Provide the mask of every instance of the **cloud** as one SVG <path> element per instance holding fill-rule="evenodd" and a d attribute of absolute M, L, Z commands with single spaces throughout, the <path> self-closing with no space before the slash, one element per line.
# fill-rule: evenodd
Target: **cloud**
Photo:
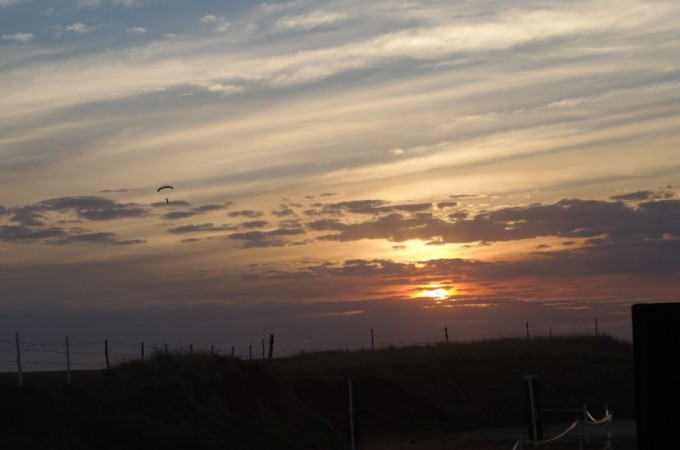
<path fill-rule="evenodd" d="M 327 28 L 336 26 L 348 19 L 348 14 L 341 12 L 326 12 L 317 10 L 304 15 L 292 16 L 287 16 L 282 18 L 277 21 L 276 26 L 285 29 L 299 29 L 305 31 L 309 31 L 322 28 Z"/>
<path fill-rule="evenodd" d="M 229 217 L 239 217 L 239 216 L 251 218 L 261 217 L 264 213 L 260 211 L 248 210 L 242 210 L 240 211 L 230 211 L 228 214 Z"/>
<path fill-rule="evenodd" d="M 654 191 L 647 190 L 643 191 L 637 191 L 624 194 L 614 195 L 609 198 L 613 200 L 630 201 L 643 201 L 647 200 L 668 199 L 672 198 L 675 194 L 671 191 Z"/>
<path fill-rule="evenodd" d="M 191 84 L 208 92 L 219 93 L 224 95 L 228 95 L 241 92 L 245 91 L 245 87 L 232 84 L 228 84 L 217 82 L 194 82 Z"/>
<path fill-rule="evenodd" d="M 78 22 L 80 23 L 76 23 L 69 25 L 65 26 L 65 31 L 79 34 L 83 34 L 91 30 L 91 28 L 82 23 Z"/>
<path fill-rule="evenodd" d="M 93 221 L 104 221 L 128 218 L 137 218 L 146 216 L 149 212 L 147 208 L 141 205 L 133 203 L 120 203 L 106 198 L 90 196 L 81 196 L 77 197 L 65 197 L 46 200 L 36 203 L 8 209 L 12 221 L 28 226 L 38 226 L 43 225 L 46 215 L 52 212 L 65 213 L 74 213 L 77 218 Z"/>
<path fill-rule="evenodd" d="M 641 203 L 637 208 L 617 202 L 566 199 L 552 204 L 540 204 L 502 208 L 492 211 L 479 213 L 468 219 L 461 214 L 454 217 L 455 221 L 451 222 L 425 215 L 410 217 L 396 212 L 364 222 L 345 223 L 339 219 L 316 220 L 307 224 L 310 229 L 317 231 L 332 231 L 337 233 L 320 236 L 321 240 L 349 241 L 365 239 L 384 239 L 394 243 L 414 239 L 426 241 L 433 240 L 446 243 L 497 242 L 552 236 L 566 238 L 596 238 L 608 240 L 631 240 L 660 239 L 665 235 L 674 235 L 680 227 L 680 200 L 666 200 Z M 590 241 L 594 244 L 599 241 Z"/>
<path fill-rule="evenodd" d="M 250 231 L 230 234 L 227 239 L 244 241 L 239 248 L 273 247 L 281 247 L 291 245 L 295 244 L 280 237 L 288 237 L 304 235 L 305 233 L 304 229 L 300 228 L 281 228 L 269 231 Z"/>
<path fill-rule="evenodd" d="M 224 204 L 209 204 L 196 207 L 182 211 L 172 211 L 163 215 L 162 217 L 167 220 L 174 220 L 191 217 L 220 210 L 226 209 L 230 203 Z M 171 202 L 168 204 L 172 206 L 175 205 L 188 206 L 188 203 L 184 202 L 180 203 L 176 202 Z M 168 206 L 164 201 L 153 205 L 159 207 L 163 207 Z"/>
<path fill-rule="evenodd" d="M 32 41 L 36 36 L 32 33 L 16 33 L 12 35 L 1 35 L 0 40 L 4 41 L 15 42 L 26 43 Z"/>
<path fill-rule="evenodd" d="M 7 242 L 33 242 L 42 241 L 52 244 L 90 243 L 123 244 L 143 243 L 143 240 L 120 240 L 115 233 L 103 231 L 91 231 L 78 227 L 64 228 L 62 224 L 76 223 L 86 221 L 95 223 L 146 217 L 149 213 L 148 207 L 133 203 L 121 203 L 101 197 L 88 196 L 78 197 L 60 197 L 18 207 L 8 208 L 2 216 L 8 216 L 12 225 L 2 225 L 0 229 L 0 240 Z"/>
<path fill-rule="evenodd" d="M 128 8 L 131 8 L 139 6 L 139 4 L 137 0 L 113 0 L 114 4 Z"/>
<path fill-rule="evenodd" d="M 217 227 L 212 223 L 205 223 L 203 224 L 189 225 L 170 228 L 168 230 L 169 233 L 177 234 L 192 233 L 196 233 L 221 231 L 225 229 L 224 227 Z"/>
<path fill-rule="evenodd" d="M 213 30 L 216 32 L 225 32 L 230 29 L 231 24 L 223 17 L 210 14 L 210 15 L 201 16 L 200 20 L 202 23 L 209 24 L 214 26 Z"/>
<path fill-rule="evenodd" d="M 143 34 L 147 32 L 146 28 L 137 26 L 139 27 L 134 27 L 126 29 L 127 32 L 135 34 Z"/>
<path fill-rule="evenodd" d="M 250 221 L 241 223 L 241 226 L 245 228 L 262 228 L 267 226 L 270 224 L 266 221 L 264 220 L 261 220 L 257 221 Z"/>
<path fill-rule="evenodd" d="M 31 0 L 0 0 L 0 8 L 6 7 L 12 5 L 26 2 Z"/>
<path fill-rule="evenodd" d="M 77 0 L 75 4 L 79 7 L 88 8 L 96 8 L 101 6 L 102 5 L 101 0 Z"/>
<path fill-rule="evenodd" d="M 64 229 L 56 227 L 42 228 L 36 229 L 29 226 L 21 225 L 17 226 L 13 225 L 2 225 L 0 228 L 0 241 L 9 242 L 31 242 L 57 238 L 63 237 L 67 234 Z"/>

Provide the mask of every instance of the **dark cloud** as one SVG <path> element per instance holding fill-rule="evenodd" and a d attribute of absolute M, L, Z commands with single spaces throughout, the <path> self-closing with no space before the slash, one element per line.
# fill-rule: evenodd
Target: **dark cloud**
<path fill-rule="evenodd" d="M 264 214 L 263 212 L 251 210 L 243 210 L 239 211 L 232 211 L 228 213 L 229 217 L 242 217 L 255 218 L 263 216 Z"/>
<path fill-rule="evenodd" d="M 9 221 L 18 223 L 24 226 L 29 226 L 34 227 L 43 226 L 44 224 L 45 215 L 41 213 L 39 208 L 32 206 L 27 206 L 12 210 L 12 215 Z"/>
<path fill-rule="evenodd" d="M 361 200 L 324 204 L 315 204 L 311 206 L 322 208 L 317 210 L 311 209 L 304 212 L 308 216 L 317 216 L 324 215 L 339 216 L 345 213 L 357 214 L 376 215 L 390 214 L 395 212 L 416 213 L 431 211 L 432 207 L 432 203 L 404 204 L 390 204 L 383 200 Z"/>
<path fill-rule="evenodd" d="M 49 240 L 49 244 L 61 245 L 65 245 L 79 243 L 113 244 L 118 242 L 117 238 L 115 233 L 107 232 L 96 232 L 82 233 L 78 232 L 76 233 L 72 233 L 62 238 L 58 239 Z"/>
<path fill-rule="evenodd" d="M 264 220 L 260 220 L 256 221 L 252 221 L 244 222 L 240 225 L 245 228 L 262 228 L 269 225 L 269 222 L 268 222 Z"/>
<path fill-rule="evenodd" d="M 280 247 L 288 245 L 293 245 L 293 243 L 281 238 L 282 237 L 286 237 L 304 235 L 305 233 L 304 229 L 300 228 L 281 228 L 269 231 L 252 231 L 229 234 L 228 239 L 244 241 L 240 248 L 267 247 Z"/>
<path fill-rule="evenodd" d="M 295 214 L 294 210 L 292 210 L 289 206 L 285 205 L 280 205 L 278 209 L 274 210 L 271 211 L 272 214 L 277 217 L 285 217 L 294 216 Z"/>
<path fill-rule="evenodd" d="M 67 234 L 64 229 L 55 227 L 37 229 L 26 226 L 2 225 L 4 226 L 0 226 L 0 240 L 7 242 L 27 242 L 38 241 L 57 238 L 65 236 Z"/>
<path fill-rule="evenodd" d="M 135 191 L 135 189 L 126 188 L 122 188 L 120 189 L 108 189 L 98 191 L 101 193 L 123 193 Z"/>
<path fill-rule="evenodd" d="M 156 202 L 151 204 L 152 207 L 157 208 L 177 207 L 181 207 L 190 206 L 190 203 L 185 201 L 177 200 L 171 200 L 168 202 L 165 201 L 161 202 Z"/>
<path fill-rule="evenodd" d="M 50 244 L 64 245 L 82 243 L 125 244 L 125 245 L 143 243 L 139 240 L 120 241 L 115 233 L 86 230 L 79 227 L 66 228 L 49 225 L 49 221 L 62 225 L 71 223 L 108 221 L 127 218 L 139 218 L 147 216 L 149 212 L 147 208 L 141 205 L 133 203 L 121 203 L 105 198 L 89 196 L 55 198 L 11 209 L 7 211 L 10 215 L 9 221 L 20 225 L 5 225 L 0 228 L 0 240 L 8 242 L 30 242 L 43 241 Z M 54 215 L 75 215 L 76 219 L 62 220 Z"/>
<path fill-rule="evenodd" d="M 198 214 L 196 211 L 190 210 L 192 211 L 175 211 L 167 213 L 162 216 L 163 219 L 170 220 L 175 220 L 190 217 L 192 217 Z"/>
<path fill-rule="evenodd" d="M 357 214 L 375 214 L 377 209 L 387 203 L 382 200 L 356 200 L 354 201 L 349 201 L 327 204 L 323 205 L 324 210 L 329 211 L 344 211 Z"/>
<path fill-rule="evenodd" d="M 463 218 L 462 214 L 456 215 L 456 221 L 452 222 L 425 215 L 411 217 L 395 213 L 362 222 L 347 223 L 338 219 L 322 219 L 306 224 L 311 230 L 336 232 L 319 237 L 324 240 L 347 241 L 366 239 L 383 239 L 393 242 L 401 242 L 412 239 L 427 241 L 436 239 L 446 243 L 496 242 L 552 236 L 556 237 L 613 240 L 625 240 L 660 239 L 665 236 L 677 234 L 680 227 L 680 200 L 666 200 L 641 203 L 636 208 L 620 202 L 576 200 L 562 200 L 553 204 L 538 204 L 505 208 L 481 213 L 471 218 Z"/>
<path fill-rule="evenodd" d="M 458 205 L 458 202 L 452 201 L 448 202 L 439 202 L 437 203 L 437 207 L 441 209 L 454 207 Z"/>
<path fill-rule="evenodd" d="M 147 209 L 141 205 L 131 203 L 123 204 L 112 200 L 99 197 L 84 196 L 82 197 L 68 197 L 46 200 L 34 206 L 40 210 L 64 212 L 73 211 L 81 218 L 94 221 L 102 221 L 119 219 L 124 218 L 136 218 L 145 216 L 149 213 Z"/>
<path fill-rule="evenodd" d="M 213 223 L 203 223 L 205 224 L 200 224 L 181 226 L 167 229 L 169 233 L 178 234 L 204 232 L 209 232 L 220 231 L 224 228 L 215 227 Z"/>
<path fill-rule="evenodd" d="M 163 215 L 162 218 L 169 220 L 175 220 L 199 215 L 210 212 L 222 210 L 227 208 L 230 203 L 219 205 L 221 204 L 212 204 L 204 205 L 181 211 L 172 211 Z M 175 205 L 180 202 L 170 202 L 171 206 Z M 189 205 L 184 202 L 183 205 Z"/>
<path fill-rule="evenodd" d="M 203 205 L 196 208 L 194 209 L 199 213 L 217 211 L 222 210 L 228 208 L 228 206 L 233 202 L 228 202 L 224 204 L 213 204 Z"/>
<path fill-rule="evenodd" d="M 647 190 L 643 191 L 638 191 L 625 194 L 615 195 L 610 197 L 610 199 L 620 201 L 645 201 L 650 200 L 669 199 L 673 197 L 674 193 L 670 191 L 654 191 Z"/>

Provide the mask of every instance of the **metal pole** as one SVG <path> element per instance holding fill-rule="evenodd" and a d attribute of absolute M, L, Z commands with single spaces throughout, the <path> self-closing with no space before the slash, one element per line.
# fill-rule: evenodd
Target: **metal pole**
<path fill-rule="evenodd" d="M 18 374 L 18 382 L 19 386 L 23 386 L 23 374 L 21 362 L 20 342 L 18 333 L 19 332 L 15 333 L 16 347 L 17 360 Z"/>
<path fill-rule="evenodd" d="M 528 385 L 528 389 L 530 408 L 532 427 L 534 445 L 536 446 L 536 443 L 538 439 L 537 433 L 536 416 L 533 387 L 532 376 L 524 376 L 525 379 Z"/>
<path fill-rule="evenodd" d="M 350 438 L 351 450 L 355 450 L 354 424 L 354 409 L 353 402 L 352 381 L 348 380 L 349 404 L 349 416 Z"/>
<path fill-rule="evenodd" d="M 67 371 L 67 384 L 71 384 L 71 372 L 70 355 L 69 338 L 70 337 L 66 336 L 66 351 Z"/>

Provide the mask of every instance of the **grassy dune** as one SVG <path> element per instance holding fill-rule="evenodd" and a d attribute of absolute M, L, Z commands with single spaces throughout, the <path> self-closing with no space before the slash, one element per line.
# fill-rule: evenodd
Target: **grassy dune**
<path fill-rule="evenodd" d="M 271 361 L 247 361 L 203 354 L 156 356 L 146 361 L 126 363 L 106 371 L 74 374 L 73 385 L 53 384 L 54 374 L 32 374 L 31 386 L 15 387 L 15 376 L 0 376 L 0 448 L 25 449 L 325 449 L 344 448 L 347 401 L 347 379 L 353 379 L 362 438 L 386 436 L 409 438 L 488 427 L 522 425 L 525 417 L 523 374 L 540 375 L 540 394 L 543 408 L 576 409 L 586 403 L 595 416 L 600 416 L 606 402 L 617 418 L 630 418 L 633 414 L 632 345 L 606 337 L 558 337 L 528 340 L 506 339 L 423 347 L 391 348 L 379 350 L 317 352 Z M 574 415 L 545 417 L 557 421 L 573 420 Z"/>

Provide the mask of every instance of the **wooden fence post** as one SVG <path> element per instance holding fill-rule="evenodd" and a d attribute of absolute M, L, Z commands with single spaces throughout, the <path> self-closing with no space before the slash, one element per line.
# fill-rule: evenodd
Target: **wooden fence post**
<path fill-rule="evenodd" d="M 599 336 L 598 324 L 598 320 L 599 319 L 595 318 L 595 335 L 596 337 Z"/>
<path fill-rule="evenodd" d="M 261 340 L 262 356 L 262 360 L 265 360 L 265 340 L 263 339 Z"/>
<path fill-rule="evenodd" d="M 67 384 L 71 384 L 71 372 L 70 355 L 69 338 L 67 335 L 65 340 L 66 346 L 66 353 L 67 373 Z"/>
<path fill-rule="evenodd" d="M 273 356 L 274 342 L 274 334 L 271 334 L 269 340 L 268 360 L 272 360 Z"/>
<path fill-rule="evenodd" d="M 348 403 L 349 435 L 351 450 L 355 450 L 355 423 L 354 408 L 352 383 L 351 378 L 348 382 L 348 389 L 349 399 Z"/>
<path fill-rule="evenodd" d="M 164 348 L 165 356 L 168 356 L 168 346 L 166 342 L 164 345 Z"/>
<path fill-rule="evenodd" d="M 109 355 L 109 351 L 108 340 L 106 340 L 104 341 L 105 345 L 105 354 L 106 368 L 109 369 L 110 367 Z"/>
<path fill-rule="evenodd" d="M 193 344 L 190 344 L 189 347 L 189 353 L 192 354 L 193 354 Z"/>
<path fill-rule="evenodd" d="M 371 348 L 372 350 L 376 349 L 374 347 L 374 331 L 375 330 L 371 329 Z"/>
<path fill-rule="evenodd" d="M 211 344 L 211 355 L 214 355 L 214 344 Z"/>
<path fill-rule="evenodd" d="M 249 345 L 249 360 L 252 360 L 252 345 L 253 344 Z"/>
<path fill-rule="evenodd" d="M 141 342 L 141 361 L 143 362 L 145 358 L 145 349 L 144 342 Z"/>
<path fill-rule="evenodd" d="M 445 334 L 445 340 L 447 346 L 449 344 L 449 340 L 448 331 L 447 327 L 444 328 Z"/>
<path fill-rule="evenodd" d="M 231 350 L 231 357 L 234 358 L 235 356 L 235 347 L 236 346 L 232 345 Z"/>
<path fill-rule="evenodd" d="M 18 373 L 18 382 L 19 386 L 23 386 L 23 374 L 21 360 L 20 341 L 18 332 L 16 332 L 15 335 L 16 345 L 16 349 Z"/>
<path fill-rule="evenodd" d="M 526 336 L 527 340 L 530 339 L 529 328 L 529 323 L 527 320 L 526 325 Z"/>

